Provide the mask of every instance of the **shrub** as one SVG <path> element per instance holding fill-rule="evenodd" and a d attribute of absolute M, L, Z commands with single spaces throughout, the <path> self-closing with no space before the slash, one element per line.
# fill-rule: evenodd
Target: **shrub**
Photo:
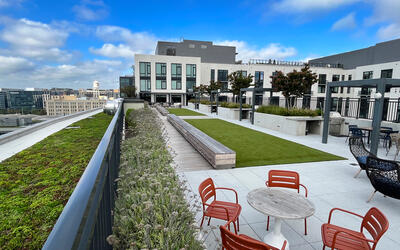
<path fill-rule="evenodd" d="M 321 115 L 321 110 L 317 110 L 301 109 L 294 108 L 288 109 L 283 107 L 275 106 L 260 106 L 256 111 L 256 112 L 263 113 L 278 115 L 285 116 L 317 116 Z"/>
<path fill-rule="evenodd" d="M 239 103 L 227 102 L 223 102 L 219 103 L 220 108 L 221 107 L 228 108 L 240 108 L 240 104 Z M 242 108 L 251 108 L 251 105 L 247 104 L 242 104 Z"/>
<path fill-rule="evenodd" d="M 163 135 L 161 122 L 155 113 L 147 108 L 139 110 L 133 110 L 126 119 L 133 120 L 128 124 L 135 124 L 129 128 L 131 137 L 126 139 L 123 143 L 122 148 L 121 163 L 118 181 L 118 196 L 116 200 L 114 218 L 113 234 L 108 237 L 108 242 L 116 249 L 203 249 L 202 243 L 197 240 L 195 234 L 197 229 L 194 225 L 194 217 L 185 200 L 185 192 L 186 188 L 182 189 L 183 184 L 176 175 L 174 169 L 171 165 L 173 159 L 166 145 Z M 193 206 L 199 207 L 196 202 Z"/>

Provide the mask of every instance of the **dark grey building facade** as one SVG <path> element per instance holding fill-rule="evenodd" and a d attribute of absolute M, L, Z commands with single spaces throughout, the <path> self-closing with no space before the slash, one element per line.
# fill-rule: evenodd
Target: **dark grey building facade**
<path fill-rule="evenodd" d="M 342 64 L 344 69 L 353 69 L 359 66 L 378 64 L 399 61 L 400 57 L 400 39 L 379 43 L 373 46 L 366 48 L 343 53 L 338 54 L 315 59 L 309 61 L 310 64 L 326 63 L 327 64 Z"/>
<path fill-rule="evenodd" d="M 215 45 L 211 42 L 206 41 L 188 40 L 184 40 L 181 42 L 172 42 L 158 41 L 155 53 L 157 55 L 180 56 L 197 57 L 201 57 L 201 62 L 206 63 L 235 64 L 236 47 L 230 46 L 225 46 Z"/>

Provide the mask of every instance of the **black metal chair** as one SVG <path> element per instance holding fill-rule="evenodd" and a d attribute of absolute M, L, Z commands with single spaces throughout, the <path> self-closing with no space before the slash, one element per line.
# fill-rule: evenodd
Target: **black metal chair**
<path fill-rule="evenodd" d="M 400 199 L 400 170 L 399 166 L 397 162 L 388 160 L 380 159 L 376 157 L 372 156 L 367 157 L 366 169 L 367 175 L 371 183 L 375 190 L 373 192 L 367 202 L 370 202 L 376 192 L 379 192 L 386 196 L 388 196 L 396 199 Z"/>
<path fill-rule="evenodd" d="M 353 136 L 354 134 L 354 130 L 358 128 L 358 126 L 356 125 L 348 125 L 348 129 L 349 129 L 347 137 L 345 142 L 347 142 L 349 138 Z"/>
<path fill-rule="evenodd" d="M 363 137 L 357 136 L 351 136 L 349 140 L 350 150 L 354 157 L 357 161 L 360 167 L 360 170 L 355 174 L 354 178 L 355 178 L 359 175 L 361 171 L 366 169 L 366 164 L 368 155 L 369 156 L 374 156 L 364 147 Z"/>

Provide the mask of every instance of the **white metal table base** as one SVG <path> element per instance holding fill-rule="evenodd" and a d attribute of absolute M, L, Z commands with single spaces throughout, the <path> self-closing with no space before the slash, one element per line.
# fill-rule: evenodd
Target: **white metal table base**
<path fill-rule="evenodd" d="M 273 225 L 273 230 L 265 235 L 265 236 L 263 240 L 266 244 L 273 246 L 279 249 L 281 249 L 285 240 L 287 243 L 286 248 L 284 249 L 288 250 L 289 248 L 289 243 L 288 241 L 281 232 L 281 229 L 282 219 L 278 218 L 275 217 L 275 219 Z"/>

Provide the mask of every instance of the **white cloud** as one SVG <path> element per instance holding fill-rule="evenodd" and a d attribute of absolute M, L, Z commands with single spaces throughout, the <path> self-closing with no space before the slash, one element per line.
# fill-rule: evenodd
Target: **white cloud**
<path fill-rule="evenodd" d="M 0 0 L 0 8 L 5 7 L 13 6 L 18 5 L 20 5 L 21 4 L 23 0 Z"/>
<path fill-rule="evenodd" d="M 109 42 L 122 42 L 127 44 L 132 50 L 137 51 L 147 51 L 151 52 L 155 49 L 158 39 L 153 35 L 146 32 L 137 32 L 133 33 L 128 29 L 116 26 L 110 26 L 100 26 L 96 29 L 96 33 L 97 37 L 98 37 L 104 41 Z"/>
<path fill-rule="evenodd" d="M 130 59 L 134 58 L 135 52 L 129 46 L 122 44 L 118 44 L 120 45 L 116 46 L 112 44 L 106 43 L 101 48 L 97 49 L 91 47 L 90 49 L 89 49 L 91 53 L 99 55 L 106 57 L 115 58 L 130 58 Z"/>
<path fill-rule="evenodd" d="M 65 61 L 71 59 L 72 55 L 67 52 L 60 49 L 65 43 L 69 35 L 68 32 L 63 31 L 50 26 L 50 25 L 25 19 L 16 20 L 8 19 L 5 22 L 5 28 L 0 31 L 0 39 L 10 45 L 3 53 L 9 55 L 28 57 L 37 60 L 44 60 Z"/>
<path fill-rule="evenodd" d="M 272 5 L 272 10 L 278 11 L 282 13 L 294 13 L 309 12 L 325 10 L 331 10 L 342 6 L 352 4 L 361 0 L 284 0 L 276 2 Z"/>
<path fill-rule="evenodd" d="M 281 60 L 296 55 L 297 53 L 296 49 L 292 47 L 286 47 L 278 43 L 272 43 L 267 46 L 261 48 L 257 48 L 249 45 L 244 41 L 232 40 L 234 41 L 218 41 L 214 44 L 220 45 L 235 46 L 238 54 L 236 57 L 237 60 L 242 60 L 246 62 L 250 59 L 276 59 Z"/>
<path fill-rule="evenodd" d="M 384 40 L 388 40 L 398 38 L 400 38 L 400 24 L 394 23 L 391 24 L 380 28 L 379 27 L 377 34 L 380 39 Z"/>
<path fill-rule="evenodd" d="M 352 12 L 337 21 L 332 25 L 331 30 L 335 31 L 342 30 L 350 30 L 356 28 L 357 26 L 355 18 L 355 14 L 356 13 Z"/>
<path fill-rule="evenodd" d="M 92 47 L 88 50 L 92 53 L 106 57 L 115 58 L 122 58 L 133 59 L 135 54 L 149 54 L 154 52 L 157 42 L 159 39 L 153 35 L 146 32 L 139 32 L 133 33 L 128 29 L 116 26 L 99 26 L 96 30 L 96 36 L 106 42 L 101 48 L 94 48 Z M 110 42 L 115 42 L 119 44 L 117 45 Z"/>
<path fill-rule="evenodd" d="M 89 21 L 94 21 L 103 19 L 107 17 L 109 13 L 108 14 L 108 9 L 104 2 L 103 1 L 83 0 L 80 4 L 73 6 L 73 8 L 72 9 L 78 19 Z"/>
<path fill-rule="evenodd" d="M 1 77 L 4 77 L 6 73 L 7 74 L 12 74 L 29 70 L 33 69 L 34 64 L 24 58 L 18 57 L 11 57 L 1 56 L 0 54 L 0 73 L 4 75 Z"/>

